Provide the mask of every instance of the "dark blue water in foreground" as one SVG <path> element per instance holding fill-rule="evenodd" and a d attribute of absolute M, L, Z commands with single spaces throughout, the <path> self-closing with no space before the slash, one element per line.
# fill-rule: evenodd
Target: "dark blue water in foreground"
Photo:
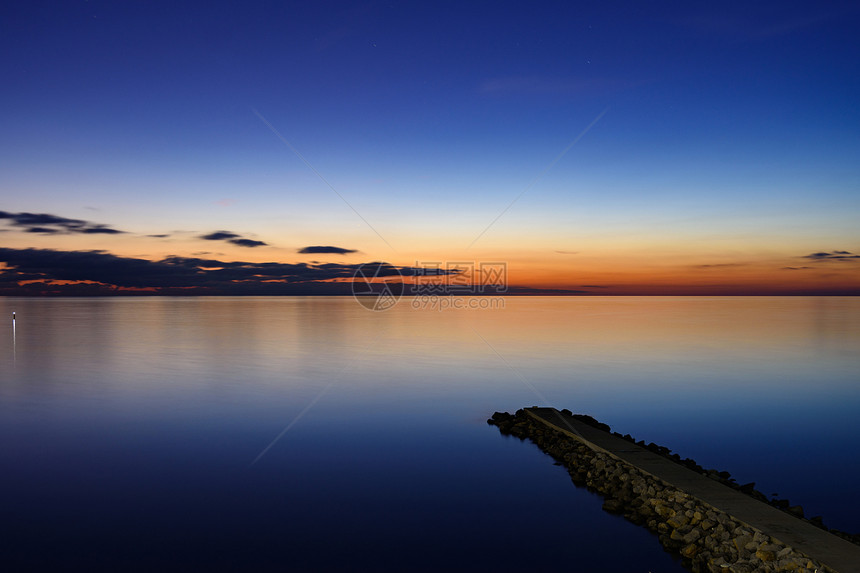
<path fill-rule="evenodd" d="M 565 472 L 532 445 L 501 436 L 484 422 L 493 411 L 546 403 L 593 415 L 619 431 L 667 446 L 705 466 L 728 470 L 741 482 L 754 481 L 764 493 L 779 492 L 834 527 L 860 532 L 860 498 L 855 487 L 860 468 L 860 299 L 854 298 L 508 298 L 502 310 L 414 310 L 405 299 L 388 312 L 370 312 L 350 298 L 280 298 L 0 299 L 0 425 L 0 560 L 6 570 L 162 570 L 513 571 L 520 570 L 681 571 L 649 533 L 601 510 L 601 499 L 572 485 Z M 10 319 L 14 310 L 18 318 L 14 336 Z"/>

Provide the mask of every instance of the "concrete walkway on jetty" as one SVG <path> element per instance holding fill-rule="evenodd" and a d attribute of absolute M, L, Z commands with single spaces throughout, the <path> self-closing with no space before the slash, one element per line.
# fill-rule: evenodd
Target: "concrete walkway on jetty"
<path fill-rule="evenodd" d="M 798 518 L 731 488 L 635 444 L 580 421 L 553 408 L 535 408 L 525 408 L 526 413 L 550 427 L 582 441 L 592 449 L 610 454 L 710 505 L 730 515 L 736 520 L 757 529 L 789 546 L 826 565 L 839 573 L 860 573 L 860 546 L 853 544 Z"/>

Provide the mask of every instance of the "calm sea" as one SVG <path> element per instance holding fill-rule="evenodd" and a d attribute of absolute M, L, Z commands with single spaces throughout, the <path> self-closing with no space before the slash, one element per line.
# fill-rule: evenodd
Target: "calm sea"
<path fill-rule="evenodd" d="M 0 558 L 6 570 L 126 570 L 513 571 L 520 570 L 681 571 L 651 534 L 601 510 L 601 498 L 575 487 L 561 468 L 530 444 L 502 436 L 484 420 L 495 411 L 544 404 L 589 414 L 638 439 L 657 442 L 706 466 L 730 471 L 740 483 L 755 481 L 759 490 L 784 496 L 833 527 L 860 532 L 860 414 L 860 298 L 670 298 L 654 297 L 506 298 L 503 310 L 415 310 L 407 298 L 386 312 L 370 312 L 351 298 L 282 298 L 0 299 L 0 381 Z"/>

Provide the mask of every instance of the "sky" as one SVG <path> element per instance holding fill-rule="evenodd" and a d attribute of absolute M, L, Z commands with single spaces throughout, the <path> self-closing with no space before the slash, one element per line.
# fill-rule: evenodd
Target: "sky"
<path fill-rule="evenodd" d="M 509 293 L 717 295 L 794 294 L 860 294 L 860 8 L 856 2 L 289 2 L 32 2 L 4 2 L 0 22 L 0 294 L 324 294 L 334 292 L 364 263 L 379 261 L 406 278 L 418 269 L 463 269 L 503 263 Z"/>

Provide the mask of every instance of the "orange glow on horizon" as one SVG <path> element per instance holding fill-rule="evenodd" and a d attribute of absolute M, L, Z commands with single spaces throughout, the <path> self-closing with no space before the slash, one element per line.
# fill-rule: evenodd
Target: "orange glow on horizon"
<path fill-rule="evenodd" d="M 392 252 L 385 248 L 372 252 L 359 249 L 355 253 L 335 254 L 324 253 L 302 254 L 299 249 L 274 246 L 247 248 L 220 241 L 204 241 L 191 232 L 164 238 L 123 235 L 111 236 L 109 249 L 104 248 L 104 238 L 81 235 L 45 236 L 25 236 L 9 233 L 4 247 L 16 249 L 46 249 L 77 251 L 99 251 L 109 255 L 154 261 L 160 261 L 172 256 L 233 262 L 355 266 L 364 263 L 382 261 L 400 267 L 444 267 L 459 263 L 505 263 L 507 272 L 507 285 L 513 289 L 570 291 L 574 294 L 637 295 L 844 294 L 860 294 L 860 260 L 815 260 L 810 251 L 792 247 L 773 248 L 757 247 L 706 250 L 700 245 L 674 245 L 652 241 L 626 244 L 620 239 L 588 244 L 577 250 L 538 248 L 527 241 L 516 247 L 485 247 L 478 243 L 474 248 L 431 251 L 423 249 Z M 21 286 L 38 282 L 59 286 L 66 284 L 102 284 L 90 281 L 50 281 L 46 279 L 22 281 Z M 350 282 L 352 277 L 328 279 L 319 282 Z M 413 283 L 417 280 L 405 274 L 402 282 Z M 158 292 L 152 288 L 140 288 L 139 292 Z M 184 287 L 176 286 L 172 290 L 181 291 Z M 215 263 L 205 268 L 218 268 Z M 122 293 L 133 289 L 121 288 Z M 106 290 L 114 285 L 103 285 Z"/>

